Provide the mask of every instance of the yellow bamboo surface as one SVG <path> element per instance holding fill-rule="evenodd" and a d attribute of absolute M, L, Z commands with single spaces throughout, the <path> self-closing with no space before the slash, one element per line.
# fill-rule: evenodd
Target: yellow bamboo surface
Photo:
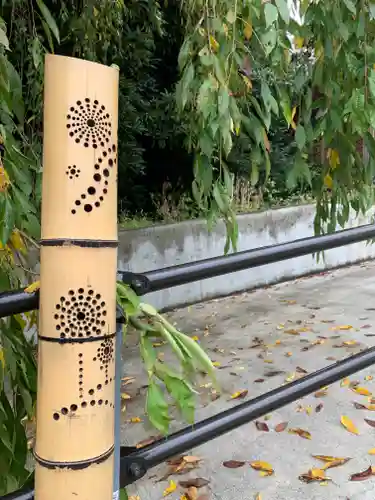
<path fill-rule="evenodd" d="M 38 371 L 37 432 L 35 449 L 36 465 L 35 500 L 112 500 L 113 477 L 115 330 L 117 247 L 117 170 L 118 70 L 78 59 L 59 56 L 47 56 L 45 68 L 43 183 L 42 192 L 42 221 Z"/>

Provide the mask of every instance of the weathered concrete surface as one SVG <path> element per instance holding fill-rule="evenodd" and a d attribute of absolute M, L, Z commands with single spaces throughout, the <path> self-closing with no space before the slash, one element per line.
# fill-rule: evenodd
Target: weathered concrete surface
<path fill-rule="evenodd" d="M 231 394 L 241 389 L 249 389 L 248 400 L 284 383 L 286 378 L 299 367 L 310 372 L 334 362 L 375 343 L 375 313 L 375 262 L 334 271 L 324 275 L 299 280 L 174 311 L 168 315 L 183 331 L 197 336 L 213 360 L 220 362 L 222 369 L 218 371 L 223 392 L 219 399 L 211 402 L 210 389 L 202 386 L 197 420 L 213 415 L 238 403 L 230 399 Z M 364 418 L 375 420 L 375 412 L 354 409 L 353 401 L 366 404 L 368 399 L 337 383 L 329 388 L 325 397 L 310 396 L 272 413 L 267 423 L 271 432 L 260 432 L 252 422 L 194 450 L 190 453 L 205 459 L 199 468 L 185 475 L 172 477 L 177 482 L 191 476 L 210 479 L 209 489 L 201 489 L 210 493 L 209 498 L 220 500 L 252 500 L 259 491 L 263 500 L 296 500 L 302 498 L 317 500 L 373 500 L 375 496 L 375 478 L 362 482 L 349 482 L 349 476 L 375 464 L 375 459 L 367 451 L 375 447 L 375 429 L 366 424 Z M 128 402 L 122 430 L 122 443 L 133 444 L 156 432 L 144 423 L 125 423 L 125 419 L 143 415 L 144 393 L 147 380 L 142 371 L 135 337 L 130 335 L 128 347 L 124 349 L 124 376 L 136 376 L 135 382 L 126 387 L 126 392 L 135 397 Z M 333 481 L 326 486 L 302 483 L 297 477 L 312 467 L 319 467 L 320 463 L 311 457 L 313 453 L 353 458 L 346 464 L 326 472 Z M 168 469 L 163 465 L 151 471 L 149 475 L 130 488 L 130 493 L 140 495 L 141 500 L 160 500 L 168 481 L 157 481 Z M 222 462 L 230 459 L 267 461 L 274 467 L 275 473 L 272 477 L 262 477 L 248 465 L 235 470 L 223 467 Z M 375 393 L 375 366 L 349 378 Z M 301 428 L 310 432 L 313 439 L 307 440 L 287 432 L 277 433 L 271 430 L 281 422 L 287 422 L 290 428 Z M 359 436 L 347 432 L 340 423 L 341 414 L 349 416 L 358 428 Z M 261 347 L 253 348 L 255 336 L 269 346 L 266 353 Z M 352 339 L 359 343 L 351 347 L 334 347 Z M 284 330 L 307 328 L 298 335 L 287 334 Z M 179 488 L 167 498 L 178 500 L 183 490 Z M 353 325 L 350 330 L 334 330 L 335 326 Z M 180 428 L 185 424 L 177 420 L 173 422 L 173 430 Z M 268 378 L 267 373 L 280 369 L 283 373 Z M 297 409 L 312 406 L 311 415 Z M 320 413 L 315 413 L 318 404 L 324 405 Z M 364 380 L 367 375 L 374 375 L 374 380 Z M 254 382 L 261 377 L 265 382 Z"/>
<path fill-rule="evenodd" d="M 226 233 L 224 224 L 220 223 L 209 234 L 205 220 L 194 220 L 180 223 L 128 231 L 119 231 L 119 269 L 141 272 L 223 255 Z M 167 308 L 174 307 L 234 293 L 319 271 L 357 262 L 375 257 L 375 246 L 364 242 L 330 250 L 325 253 L 325 261 L 317 262 L 313 256 L 309 255 L 240 272 L 152 293 L 147 299 L 158 308 Z M 315 214 L 315 205 L 305 205 L 242 215 L 238 216 L 239 232 L 239 251 L 252 249 L 313 236 L 313 222 Z M 372 219 L 374 213 L 372 209 L 365 217 L 352 215 L 346 227 L 348 228 L 369 223 Z"/>

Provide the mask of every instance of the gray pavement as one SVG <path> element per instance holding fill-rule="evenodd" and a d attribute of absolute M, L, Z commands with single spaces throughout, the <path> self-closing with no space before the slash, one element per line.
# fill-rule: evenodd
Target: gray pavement
<path fill-rule="evenodd" d="M 230 395 L 241 390 L 248 390 L 246 400 L 268 391 L 306 372 L 312 372 L 367 347 L 375 345 L 375 262 L 368 263 L 290 282 L 173 311 L 167 315 L 182 331 L 197 337 L 212 359 L 220 364 L 218 374 L 222 390 L 221 397 L 212 402 L 211 389 L 206 380 L 201 383 L 197 421 L 240 403 Z M 375 463 L 375 457 L 367 452 L 375 446 L 375 429 L 365 422 L 365 418 L 375 420 L 375 411 L 355 409 L 353 402 L 369 405 L 369 397 L 355 393 L 350 386 L 337 383 L 328 388 L 326 395 L 311 395 L 285 407 L 260 420 L 268 425 L 270 432 L 259 431 L 252 422 L 189 452 L 203 459 L 198 468 L 160 481 L 168 469 L 166 463 L 154 469 L 147 476 L 128 489 L 130 494 L 139 496 L 141 500 L 160 500 L 171 478 L 177 483 L 182 480 L 199 477 L 209 480 L 209 485 L 198 490 L 204 499 L 229 500 L 252 500 L 260 493 L 262 500 L 328 499 L 375 500 L 375 475 L 364 481 L 350 481 L 351 474 L 363 471 Z M 151 428 L 144 417 L 145 387 L 147 381 L 140 362 L 137 338 L 132 334 L 124 351 L 124 377 L 135 377 L 134 381 L 124 388 L 131 397 L 123 414 L 122 443 L 132 445 L 158 432 Z M 316 454 L 352 458 L 345 465 L 327 470 L 326 475 L 332 480 L 325 483 L 304 483 L 298 477 L 312 468 L 319 468 L 323 464 L 311 456 Z M 350 382 L 356 382 L 375 396 L 375 366 L 350 377 Z M 271 476 L 263 477 L 249 466 L 249 462 L 256 460 L 268 461 L 276 472 Z M 311 433 L 311 439 L 304 439 L 286 431 L 277 433 L 272 429 L 281 422 L 288 422 L 288 428 L 300 428 Z M 339 421 L 343 415 L 349 417 L 358 429 L 359 435 L 349 433 Z M 222 463 L 229 460 L 247 461 L 243 467 L 236 469 L 225 468 Z M 173 500 L 179 499 L 185 490 L 179 487 L 166 498 Z M 177 416 L 172 425 L 172 431 L 186 425 Z M 141 423 L 128 423 L 132 417 L 142 417 Z M 169 355 L 164 346 L 160 347 L 167 361 Z"/>

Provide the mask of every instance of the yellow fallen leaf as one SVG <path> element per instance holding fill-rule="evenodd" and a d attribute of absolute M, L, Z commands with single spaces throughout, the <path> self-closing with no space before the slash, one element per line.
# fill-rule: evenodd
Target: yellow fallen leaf
<path fill-rule="evenodd" d="M 313 408 L 312 410 L 312 406 L 307 406 L 305 410 L 308 415 L 311 415 Z"/>
<path fill-rule="evenodd" d="M 359 433 L 357 429 L 351 420 L 346 416 L 341 416 L 341 418 L 340 420 L 342 425 L 350 432 L 354 434 L 359 435 Z"/>
<path fill-rule="evenodd" d="M 261 494 L 259 493 L 257 493 L 254 498 L 254 500 L 262 500 Z"/>
<path fill-rule="evenodd" d="M 250 462 L 250 466 L 254 469 L 260 471 L 261 471 L 262 475 L 266 476 L 267 475 L 272 475 L 274 471 L 272 467 L 269 463 L 262 461 L 252 461 L 254 462 Z"/>
<path fill-rule="evenodd" d="M 40 281 L 38 281 L 31 284 L 23 290 L 27 293 L 31 293 L 30 294 L 35 292 L 40 289 Z"/>
<path fill-rule="evenodd" d="M 163 495 L 163 497 L 165 497 L 169 495 L 175 491 L 177 487 L 177 484 L 172 480 L 171 480 L 168 487 L 164 490 Z"/>
<path fill-rule="evenodd" d="M 352 391 L 357 393 L 358 394 L 365 396 L 371 396 L 372 394 L 368 389 L 361 387 L 356 386 L 351 388 Z"/>
<path fill-rule="evenodd" d="M 368 453 L 371 455 L 375 455 L 375 448 L 373 448 L 369 450 Z"/>
<path fill-rule="evenodd" d="M 131 398 L 131 396 L 129 394 L 125 393 L 121 393 L 121 398 L 125 400 L 130 400 Z"/>
<path fill-rule="evenodd" d="M 288 375 L 285 379 L 286 382 L 291 382 L 295 379 L 296 375 L 296 373 L 292 373 Z"/>
<path fill-rule="evenodd" d="M 269 359 L 264 359 L 264 363 L 271 364 L 273 364 L 273 360 Z"/>
<path fill-rule="evenodd" d="M 211 364 L 215 367 L 220 367 L 221 365 L 221 363 L 217 361 L 216 361 Z"/>
<path fill-rule="evenodd" d="M 318 480 L 325 480 L 326 478 L 326 476 L 324 470 L 320 469 L 311 469 L 310 472 L 311 477 Z"/>
<path fill-rule="evenodd" d="M 244 398 L 248 394 L 248 390 L 239 390 L 241 391 L 237 391 L 231 395 L 231 399 L 240 399 Z"/>
<path fill-rule="evenodd" d="M 348 340 L 350 341 L 345 341 L 344 340 L 343 345 L 348 346 L 353 346 L 358 344 L 359 343 L 355 340 Z"/>
<path fill-rule="evenodd" d="M 341 387 L 348 386 L 350 382 L 349 378 L 344 378 L 346 379 L 342 379 L 340 385 Z"/>
<path fill-rule="evenodd" d="M 299 335 L 299 331 L 295 329 L 287 329 L 289 330 L 284 330 L 284 333 L 294 335 Z"/>
<path fill-rule="evenodd" d="M 373 376 L 369 375 L 365 376 L 364 380 L 366 381 L 370 381 L 373 380 Z"/>
<path fill-rule="evenodd" d="M 349 458 L 338 458 L 338 459 L 328 462 L 321 468 L 324 470 L 326 470 L 337 467 L 346 463 L 351 459 Z"/>
<path fill-rule="evenodd" d="M 339 325 L 341 326 L 336 326 L 331 328 L 332 331 L 343 330 L 349 330 L 354 328 L 350 325 Z"/>
<path fill-rule="evenodd" d="M 286 352 L 285 355 L 287 357 L 291 357 L 292 356 L 292 352 Z"/>
<path fill-rule="evenodd" d="M 197 342 L 199 341 L 199 337 L 197 336 L 193 336 L 192 339 L 193 340 Z"/>
<path fill-rule="evenodd" d="M 132 417 L 130 420 L 131 423 L 139 423 L 143 421 L 139 418 L 141 417 Z"/>
<path fill-rule="evenodd" d="M 203 460 L 201 458 L 197 456 L 193 456 L 187 455 L 188 456 L 183 456 L 183 458 L 184 462 L 189 463 L 197 463 Z"/>
<path fill-rule="evenodd" d="M 348 460 L 345 458 L 341 458 L 332 456 L 320 455 L 311 455 L 316 459 L 325 462 L 330 462 L 337 461 Z"/>
<path fill-rule="evenodd" d="M 276 329 L 279 330 L 280 330 L 284 329 L 285 325 L 286 324 L 281 324 L 277 325 Z"/>

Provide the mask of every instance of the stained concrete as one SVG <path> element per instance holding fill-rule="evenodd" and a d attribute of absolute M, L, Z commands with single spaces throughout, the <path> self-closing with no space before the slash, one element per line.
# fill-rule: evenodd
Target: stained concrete
<path fill-rule="evenodd" d="M 208 380 L 202 380 L 196 419 L 200 420 L 236 405 L 238 401 L 229 399 L 231 394 L 242 389 L 249 390 L 247 400 L 283 384 L 298 368 L 311 372 L 375 344 L 375 262 L 364 264 L 274 286 L 173 311 L 168 317 L 183 331 L 197 337 L 212 359 L 220 363 L 218 374 L 222 389 L 221 398 L 211 402 Z M 171 476 L 176 482 L 191 477 L 202 477 L 210 480 L 209 488 L 202 488 L 201 493 L 208 492 L 210 498 L 218 500 L 252 500 L 259 491 L 263 500 L 331 499 L 370 500 L 375 499 L 375 478 L 362 482 L 349 482 L 350 475 L 375 465 L 375 457 L 368 455 L 368 450 L 375 447 L 375 429 L 366 424 L 364 418 L 375 420 L 375 412 L 356 410 L 352 401 L 367 404 L 367 397 L 356 394 L 348 387 L 337 383 L 328 388 L 326 397 L 309 396 L 272 413 L 267 422 L 271 432 L 260 432 L 251 422 L 190 452 L 204 459 L 199 469 L 180 476 Z M 126 423 L 127 418 L 144 415 L 145 387 L 147 380 L 140 362 L 137 337 L 131 334 L 124 352 L 124 376 L 134 376 L 136 380 L 125 389 L 132 396 L 123 415 L 122 444 L 132 444 L 157 433 L 144 421 L 140 423 Z M 326 471 L 332 481 L 323 486 L 317 483 L 305 484 L 298 479 L 299 475 L 320 464 L 311 454 L 321 454 L 352 458 L 346 465 Z M 130 493 L 139 495 L 142 500 L 160 500 L 169 481 L 159 481 L 168 468 L 164 464 L 153 470 L 144 478 L 130 488 Z M 269 477 L 262 477 L 247 464 L 240 469 L 226 469 L 221 462 L 234 459 L 247 461 L 260 460 L 270 462 L 276 473 Z M 375 366 L 350 377 L 375 394 Z M 275 433 L 272 429 L 281 422 L 288 422 L 289 428 L 301 428 L 311 433 L 311 441 L 286 432 Z M 357 427 L 360 435 L 350 434 L 339 422 L 342 415 L 350 417 Z M 171 430 L 180 429 L 185 424 L 175 415 Z M 178 500 L 183 491 L 180 487 L 167 498 Z M 170 355 L 165 347 L 158 347 L 167 361 Z M 304 329 L 299 335 L 293 335 L 285 330 Z M 359 342 L 354 346 L 344 346 L 343 342 L 353 340 Z M 252 347 L 260 341 L 269 348 Z M 348 325 L 354 327 L 347 330 L 337 329 Z M 266 376 L 273 371 L 283 372 L 272 376 Z M 316 407 L 321 404 L 323 409 L 316 414 Z M 374 380 L 364 380 L 371 375 Z M 262 378 L 265 382 L 254 382 Z"/>

